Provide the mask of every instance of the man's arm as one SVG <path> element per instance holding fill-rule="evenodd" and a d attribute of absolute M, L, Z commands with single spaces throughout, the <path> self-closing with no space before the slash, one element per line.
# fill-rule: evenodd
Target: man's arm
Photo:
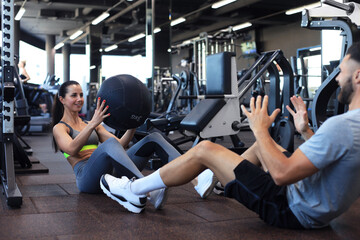
<path fill-rule="evenodd" d="M 288 158 L 276 147 L 276 143 L 272 139 L 268 131 L 268 129 L 274 120 L 276 116 L 281 110 L 277 109 L 269 116 L 267 112 L 268 100 L 268 96 L 265 96 L 262 105 L 261 102 L 261 96 L 258 96 L 255 107 L 255 99 L 251 98 L 250 105 L 251 113 L 247 111 L 245 107 L 241 106 L 249 121 L 250 126 L 256 138 L 262 160 L 268 169 L 272 177 L 277 185 L 284 185 L 293 183 L 308 176 L 310 176 L 318 171 L 318 170 L 306 156 L 298 148 L 290 158 Z"/>

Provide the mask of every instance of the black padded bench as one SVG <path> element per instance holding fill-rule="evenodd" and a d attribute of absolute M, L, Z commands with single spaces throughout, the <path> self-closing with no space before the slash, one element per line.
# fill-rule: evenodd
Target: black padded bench
<path fill-rule="evenodd" d="M 231 94 L 231 58 L 236 55 L 231 52 L 225 52 L 207 56 L 206 61 L 206 92 L 205 99 L 200 101 L 184 119 L 180 123 L 182 129 L 183 129 L 199 134 L 206 126 L 215 116 L 226 104 L 224 97 L 225 94 Z"/>

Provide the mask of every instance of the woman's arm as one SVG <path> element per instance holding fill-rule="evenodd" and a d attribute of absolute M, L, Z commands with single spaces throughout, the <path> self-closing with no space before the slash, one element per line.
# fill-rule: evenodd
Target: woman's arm
<path fill-rule="evenodd" d="M 53 135 L 58 146 L 62 151 L 72 156 L 77 154 L 85 144 L 87 141 L 91 133 L 94 129 L 91 125 L 88 124 L 79 134 L 75 139 L 71 138 L 68 132 L 68 128 L 66 125 L 62 124 L 57 124 L 53 129 Z"/>
<path fill-rule="evenodd" d="M 57 124 L 53 129 L 53 134 L 56 142 L 61 150 L 69 154 L 70 155 L 74 155 L 78 153 L 87 141 L 93 130 L 100 126 L 99 124 L 107 117 L 110 115 L 106 113 L 108 106 L 105 107 L 105 100 L 100 105 L 100 97 L 97 102 L 97 106 L 93 116 L 84 129 L 82 129 L 80 133 L 73 139 L 69 136 L 68 132 L 68 128 L 63 124 Z"/>
<path fill-rule="evenodd" d="M 116 136 L 109 132 L 101 125 L 99 125 L 96 129 L 97 132 L 101 143 L 102 142 L 106 141 L 109 138 L 113 137 L 114 138 L 118 140 L 121 145 L 125 148 L 128 146 L 132 139 L 135 133 L 136 129 L 131 129 L 127 130 L 123 136 L 120 139 L 116 137 Z"/>

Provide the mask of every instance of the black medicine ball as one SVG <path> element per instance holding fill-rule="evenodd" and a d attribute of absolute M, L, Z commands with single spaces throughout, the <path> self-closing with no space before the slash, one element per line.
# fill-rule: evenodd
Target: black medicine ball
<path fill-rule="evenodd" d="M 123 74 L 114 76 L 107 79 L 101 85 L 97 95 L 101 100 L 106 100 L 106 105 L 110 106 L 107 112 L 111 115 L 104 119 L 104 123 L 112 128 L 120 130 L 124 130 L 138 127 L 143 124 L 150 113 L 151 109 L 151 96 L 149 91 L 143 83 L 138 79 L 130 75 Z"/>

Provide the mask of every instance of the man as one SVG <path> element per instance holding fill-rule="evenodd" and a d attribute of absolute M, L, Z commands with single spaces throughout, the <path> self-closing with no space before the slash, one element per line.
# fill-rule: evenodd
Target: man
<path fill-rule="evenodd" d="M 221 146 L 208 141 L 203 141 L 186 153 L 145 178 L 130 180 L 124 177 L 120 179 L 115 178 L 110 175 L 104 175 L 99 182 L 104 192 L 122 205 L 131 204 L 143 209 L 145 205 L 146 193 L 156 189 L 181 185 L 190 181 L 200 173 L 208 168 L 213 171 L 216 176 L 225 188 L 225 196 L 237 199 L 241 203 L 258 214 L 268 224 L 280 227 L 301 229 L 306 228 L 320 228 L 328 225 L 330 221 L 346 211 L 353 202 L 358 198 L 360 190 L 360 43 L 355 43 L 349 49 L 340 66 L 341 71 L 336 79 L 341 89 L 338 100 L 349 105 L 349 111 L 344 114 L 332 117 L 325 122 L 314 135 L 309 127 L 305 105 L 301 98 L 293 96 L 291 100 L 295 108 L 296 112 L 287 107 L 294 118 L 296 128 L 302 135 L 306 141 L 291 155 L 275 143 L 269 134 L 268 129 L 280 110 L 276 110 L 269 116 L 267 112 L 268 97 L 252 99 L 250 105 L 251 113 L 241 106 L 248 119 L 252 130 L 256 138 L 256 143 L 240 156 Z"/>

